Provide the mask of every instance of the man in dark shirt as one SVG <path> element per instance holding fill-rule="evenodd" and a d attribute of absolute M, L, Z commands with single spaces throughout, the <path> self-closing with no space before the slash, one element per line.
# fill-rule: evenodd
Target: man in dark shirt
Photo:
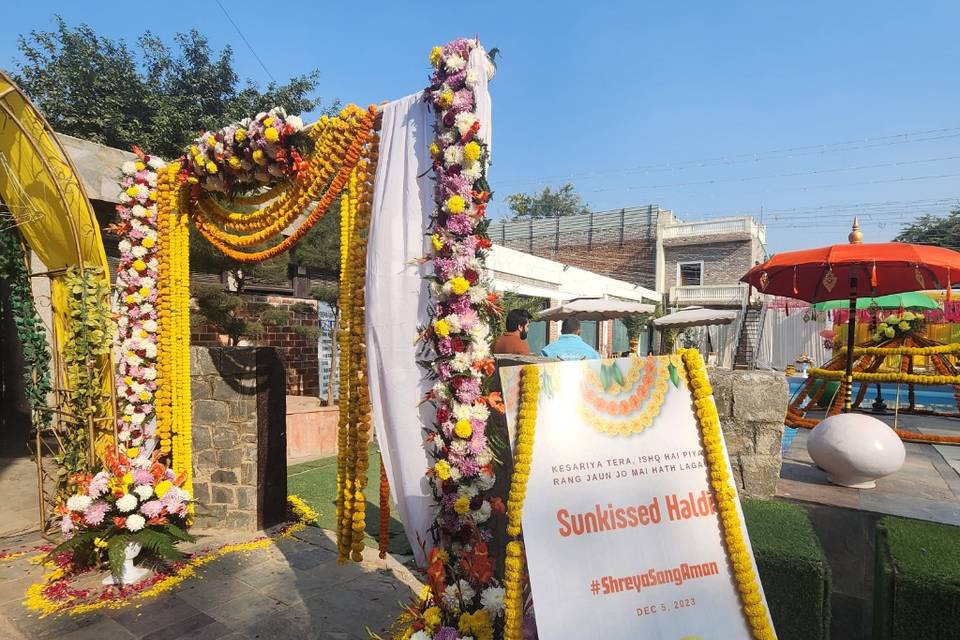
<path fill-rule="evenodd" d="M 530 349 L 526 340 L 528 324 L 532 317 L 530 313 L 522 309 L 513 309 L 507 314 L 506 323 L 506 330 L 497 340 L 493 348 L 493 354 L 506 354 L 529 355 Z"/>

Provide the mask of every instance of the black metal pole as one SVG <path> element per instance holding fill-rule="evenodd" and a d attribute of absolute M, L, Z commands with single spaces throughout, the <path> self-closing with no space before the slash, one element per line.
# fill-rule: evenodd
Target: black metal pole
<path fill-rule="evenodd" d="M 850 288 L 848 310 L 849 314 L 848 323 L 847 346 L 847 357 L 845 375 L 845 393 L 843 409 L 844 414 L 852 411 L 852 395 L 853 369 L 855 338 L 857 287 L 858 281 L 856 276 L 852 275 L 849 282 Z"/>

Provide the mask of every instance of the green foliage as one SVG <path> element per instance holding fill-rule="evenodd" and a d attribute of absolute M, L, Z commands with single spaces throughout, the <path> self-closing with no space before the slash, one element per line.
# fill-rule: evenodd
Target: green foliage
<path fill-rule="evenodd" d="M 284 309 L 269 305 L 259 313 L 259 320 L 263 325 L 272 326 L 278 326 L 290 323 L 291 316 L 290 312 Z"/>
<path fill-rule="evenodd" d="M 628 340 L 632 341 L 639 339 L 643 331 L 653 319 L 653 314 L 641 314 L 620 318 L 620 320 L 627 330 Z"/>
<path fill-rule="evenodd" d="M 956 250 L 960 250 L 960 207 L 953 209 L 945 216 L 924 215 L 905 227 L 894 241 L 925 244 L 929 244 L 946 247 Z"/>
<path fill-rule="evenodd" d="M 296 302 L 290 306 L 290 311 L 297 314 L 310 315 L 315 313 L 316 309 L 312 304 L 304 302 Z"/>
<path fill-rule="evenodd" d="M 318 284 L 313 286 L 310 292 L 310 297 L 332 306 L 336 309 L 339 301 L 339 288 L 334 285 Z"/>
<path fill-rule="evenodd" d="M 548 186 L 538 193 L 530 194 L 520 193 L 507 196 L 506 201 L 514 215 L 514 219 L 537 219 L 562 217 L 579 214 L 588 214 L 590 210 L 582 198 L 576 191 L 574 185 L 570 183 L 566 183 L 554 191 Z"/>
<path fill-rule="evenodd" d="M 802 508 L 792 504 L 778 501 L 742 500 L 743 511 L 760 577 L 777 634 L 781 640 L 825 640 L 829 637 L 831 576 L 828 563 L 811 524 Z"/>
<path fill-rule="evenodd" d="M 40 430 L 50 424 L 51 415 L 47 410 L 47 396 L 51 390 L 50 367 L 50 350 L 43 324 L 37 313 L 33 297 L 29 275 L 27 271 L 24 250 L 17 230 L 7 230 L 0 234 L 0 278 L 7 281 L 10 289 L 9 298 L 6 303 L 12 315 L 26 365 L 23 374 L 26 396 L 33 411 L 33 427 Z"/>
<path fill-rule="evenodd" d="M 960 615 L 960 528 L 953 526 L 887 516 L 878 523 L 876 548 L 877 560 L 875 576 L 874 636 L 883 640 L 916 640 L 960 638 L 960 630 L 956 623 Z"/>
<path fill-rule="evenodd" d="M 54 456 L 58 464 L 59 480 L 58 489 L 62 495 L 68 492 L 68 477 L 77 472 L 90 471 L 88 425 L 92 421 L 99 424 L 108 419 L 108 403 L 103 401 L 103 387 L 110 370 L 113 326 L 111 316 L 109 297 L 110 291 L 100 267 L 84 267 L 72 266 L 67 270 L 64 281 L 68 296 L 68 321 L 63 348 L 63 361 L 69 394 L 70 412 L 74 418 L 61 440 L 62 450 Z"/>
<path fill-rule="evenodd" d="M 310 341 L 314 341 L 318 340 L 321 334 L 320 327 L 309 325 L 304 326 L 302 325 L 293 328 L 295 334 L 301 338 Z"/>
<path fill-rule="evenodd" d="M 321 219 L 290 252 L 290 263 L 297 265 L 307 265 L 334 274 L 338 274 L 340 267 L 340 200 L 336 197 L 333 203 Z"/>
<path fill-rule="evenodd" d="M 490 318 L 494 323 L 491 328 L 492 334 L 496 337 L 503 333 L 505 329 L 506 316 L 512 309 L 523 309 L 530 313 L 535 322 L 538 315 L 545 307 L 548 301 L 543 298 L 527 296 L 510 291 L 502 292 L 500 304 L 503 312 L 499 317 Z"/>
<path fill-rule="evenodd" d="M 212 130 L 277 105 L 293 114 L 313 110 L 320 102 L 313 96 L 320 74 L 315 70 L 279 85 L 272 83 L 262 89 L 248 81 L 242 85 L 234 68 L 233 51 L 229 45 L 219 52 L 213 51 L 207 38 L 195 30 L 175 35 L 173 48 L 147 30 L 132 47 L 122 40 L 113 40 L 99 35 L 88 25 L 72 27 L 58 16 L 53 31 L 32 31 L 18 39 L 21 58 L 16 61 L 15 79 L 59 132 L 123 149 L 138 145 L 148 152 L 170 158 L 177 157 L 200 129 Z"/>

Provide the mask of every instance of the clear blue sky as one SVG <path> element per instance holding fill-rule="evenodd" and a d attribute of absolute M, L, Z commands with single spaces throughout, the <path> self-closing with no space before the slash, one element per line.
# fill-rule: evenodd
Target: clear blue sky
<path fill-rule="evenodd" d="M 960 37 L 960 2 L 876 2 L 504 3 L 414 3 L 222 2 L 278 81 L 317 67 L 321 72 L 320 96 L 363 104 L 406 95 L 423 87 L 429 71 L 426 56 L 431 46 L 461 35 L 478 35 L 488 48 L 501 48 L 500 70 L 493 84 L 495 142 L 491 182 L 499 197 L 493 215 L 505 215 L 502 196 L 571 180 L 594 210 L 657 203 L 688 219 L 764 211 L 770 250 L 778 251 L 844 241 L 853 213 L 860 213 L 868 241 L 892 239 L 902 223 L 921 213 L 944 214 L 960 196 Z M 0 8 L 0 67 L 12 69 L 18 34 L 52 27 L 52 16 L 59 13 L 71 24 L 86 22 L 104 35 L 133 41 L 146 27 L 167 40 L 176 32 L 197 28 L 217 46 L 233 45 L 239 74 L 262 84 L 268 77 L 215 2 L 8 2 Z"/>

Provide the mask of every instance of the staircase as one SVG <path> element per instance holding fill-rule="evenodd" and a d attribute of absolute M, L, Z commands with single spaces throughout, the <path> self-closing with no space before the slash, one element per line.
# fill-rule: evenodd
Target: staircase
<path fill-rule="evenodd" d="M 755 350 L 758 346 L 763 319 L 764 308 L 760 306 L 747 306 L 744 311 L 744 316 L 740 326 L 740 330 L 734 360 L 734 369 L 748 369 L 754 367 Z"/>

